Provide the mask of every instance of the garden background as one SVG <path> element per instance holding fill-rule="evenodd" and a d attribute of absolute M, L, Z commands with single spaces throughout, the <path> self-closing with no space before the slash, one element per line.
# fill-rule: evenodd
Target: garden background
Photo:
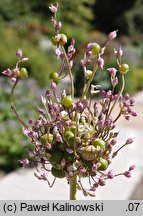
<path fill-rule="evenodd" d="M 135 96 L 137 100 L 137 110 L 141 116 L 138 119 L 127 125 L 121 122 L 121 127 L 127 128 L 128 132 L 138 130 L 138 132 L 142 130 L 143 86 L 143 8 L 143 0 L 79 0 L 70 1 L 66 0 L 59 0 L 60 9 L 59 16 L 63 23 L 62 32 L 68 35 L 69 41 L 74 37 L 76 40 L 76 45 L 77 51 L 75 56 L 74 77 L 77 98 L 81 94 L 83 87 L 83 78 L 82 71 L 80 67 L 79 60 L 83 54 L 85 46 L 88 42 L 94 41 L 102 44 L 105 40 L 109 32 L 118 29 L 118 36 L 107 48 L 105 55 L 106 66 L 110 67 L 116 65 L 115 59 L 113 57 L 113 47 L 117 48 L 120 44 L 124 52 L 124 59 L 130 66 L 130 71 L 126 77 L 126 84 L 125 91 Z M 47 0 L 39 1 L 41 0 L 22 0 L 0 0 L 0 69 L 1 73 L 5 68 L 13 68 L 16 61 L 16 52 L 18 48 L 22 48 L 24 55 L 30 59 L 23 65 L 29 70 L 29 79 L 25 80 L 20 83 L 16 91 L 17 102 L 17 106 L 21 116 L 28 120 L 34 118 L 37 114 L 35 108 L 40 100 L 40 96 L 49 86 L 48 77 L 51 71 L 56 71 L 58 67 L 58 63 L 54 55 L 54 48 L 51 42 L 51 38 L 53 33 L 53 29 L 50 21 L 51 13 L 48 8 L 49 4 L 55 2 Z M 11 84 L 0 72 L 0 184 L 9 173 L 21 167 L 18 161 L 25 156 L 26 149 L 29 145 L 26 139 L 21 133 L 21 129 L 10 107 L 9 96 Z M 104 70 L 96 76 L 94 82 L 102 85 L 105 90 L 110 89 L 108 73 Z M 61 89 L 64 88 L 68 89 L 68 84 L 69 80 L 67 78 L 66 82 L 61 84 Z M 128 130 L 129 125 L 133 130 Z"/>

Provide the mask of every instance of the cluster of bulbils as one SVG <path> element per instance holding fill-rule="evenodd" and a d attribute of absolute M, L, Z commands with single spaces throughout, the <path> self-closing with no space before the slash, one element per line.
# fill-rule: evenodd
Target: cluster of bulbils
<path fill-rule="evenodd" d="M 124 87 L 124 75 L 129 71 L 129 67 L 126 63 L 121 63 L 121 59 L 123 52 L 121 48 L 114 51 L 117 61 L 118 68 L 108 68 L 107 70 L 111 77 L 111 82 L 113 89 L 106 92 L 102 90 L 100 85 L 95 86 L 91 84 L 98 67 L 104 68 L 104 60 L 102 56 L 104 53 L 106 43 L 116 37 L 117 31 L 114 31 L 109 34 L 106 42 L 103 47 L 96 43 L 88 43 L 83 59 L 81 61 L 85 77 L 85 84 L 81 98 L 74 100 L 74 91 L 71 70 L 73 66 L 73 56 L 75 52 L 75 42 L 73 39 L 66 52 L 64 46 L 67 42 L 67 36 L 58 32 L 62 25 L 57 19 L 58 4 L 50 5 L 50 9 L 54 15 L 52 19 L 56 34 L 52 39 L 52 43 L 56 46 L 56 57 L 61 60 L 61 66 L 59 72 L 54 72 L 50 73 L 49 78 L 51 81 L 51 90 L 46 92 L 44 97 L 41 95 L 42 107 L 38 107 L 39 117 L 36 121 L 30 120 L 28 124 L 25 124 L 18 114 L 13 99 L 13 93 L 19 78 L 24 78 L 28 76 L 26 68 L 20 68 L 21 62 L 28 59 L 23 57 L 22 50 L 18 49 L 17 56 L 19 59 L 14 70 L 7 69 L 2 73 L 10 77 L 14 83 L 11 95 L 11 99 L 12 107 L 16 115 L 23 127 L 23 132 L 30 140 L 33 146 L 29 151 L 28 159 L 22 160 L 23 166 L 27 166 L 31 160 L 37 170 L 34 175 L 39 179 L 47 181 L 51 187 L 49 180 L 49 172 L 56 178 L 65 178 L 69 181 L 76 176 L 76 180 L 77 188 L 83 191 L 84 195 L 95 196 L 97 187 L 105 185 L 105 180 L 112 179 L 117 176 L 122 175 L 130 178 L 131 172 L 135 167 L 133 164 L 129 169 L 121 173 L 116 173 L 108 168 L 113 159 L 123 147 L 133 142 L 133 138 L 129 138 L 124 144 L 115 150 L 114 146 L 117 141 L 118 132 L 114 131 L 116 122 L 122 114 L 128 121 L 130 116 L 137 116 L 137 112 L 133 111 L 134 99 L 127 94 L 124 96 L 122 95 Z M 69 75 L 71 80 L 71 95 L 67 95 L 64 90 L 59 98 L 57 96 L 58 84 L 66 71 Z M 114 91 L 118 81 L 117 72 L 120 72 L 122 77 L 122 89 L 115 95 Z M 118 103 L 119 105 L 119 114 L 113 118 L 111 114 Z M 82 181 L 83 177 L 89 177 L 89 187 L 85 188 Z M 95 64 L 93 70 L 88 70 L 87 67 L 91 62 Z M 95 95 L 100 94 L 100 100 L 95 102 Z M 91 96 L 88 100 L 87 93 Z M 91 86 L 91 92 L 89 90 Z"/>

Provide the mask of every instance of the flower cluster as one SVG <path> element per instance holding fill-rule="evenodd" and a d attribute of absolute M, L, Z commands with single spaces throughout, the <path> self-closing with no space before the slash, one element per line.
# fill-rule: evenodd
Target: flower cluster
<path fill-rule="evenodd" d="M 67 36 L 60 32 L 63 23 L 57 19 L 58 5 L 57 3 L 49 7 L 53 14 L 52 23 L 55 29 L 55 35 L 52 39 L 52 43 L 56 47 L 55 52 L 56 58 L 62 62 L 58 72 L 54 72 L 50 73 L 49 78 L 51 81 L 51 88 L 41 98 L 41 107 L 36 107 L 39 113 L 39 117 L 35 122 L 32 118 L 27 125 L 20 117 L 16 109 L 13 98 L 14 90 L 18 82 L 19 78 L 24 78 L 28 76 L 27 70 L 20 67 L 20 63 L 28 59 L 23 57 L 22 50 L 19 49 L 17 53 L 18 61 L 14 70 L 7 69 L 2 73 L 14 79 L 14 85 L 11 92 L 11 105 L 18 119 L 23 126 L 23 134 L 28 137 L 34 148 L 28 150 L 28 157 L 20 162 L 26 167 L 31 162 L 36 168 L 35 176 L 38 178 L 48 182 L 49 186 L 52 186 L 56 178 L 66 178 L 69 183 L 73 181 L 78 189 L 83 191 L 84 195 L 96 196 L 96 189 L 100 186 L 104 186 L 107 179 L 112 179 L 117 176 L 122 175 L 126 177 L 131 177 L 131 171 L 136 167 L 134 165 L 130 166 L 128 170 L 121 173 L 115 173 L 115 171 L 108 169 L 113 159 L 123 147 L 132 143 L 134 138 L 130 138 L 121 146 L 115 150 L 114 146 L 116 145 L 118 133 L 115 129 L 117 120 L 123 115 L 128 121 L 132 115 L 134 117 L 138 115 L 133 109 L 134 103 L 134 99 L 127 94 L 123 97 L 123 93 L 125 82 L 125 75 L 129 69 L 128 64 L 122 62 L 122 58 L 123 52 L 121 47 L 113 52 L 117 61 L 117 68 L 106 68 L 111 78 L 112 89 L 105 92 L 100 85 L 90 85 L 99 67 L 102 69 L 105 67 L 103 58 L 107 43 L 118 35 L 116 30 L 108 34 L 108 38 L 102 46 L 97 43 L 89 43 L 86 48 L 83 58 L 80 62 L 82 66 L 85 77 L 85 83 L 82 95 L 79 99 L 74 100 L 74 88 L 72 71 L 73 67 L 73 57 L 76 51 L 75 46 L 75 41 L 73 38 L 68 47 L 63 45 L 67 44 Z M 70 78 L 70 95 L 67 95 L 64 89 L 59 98 L 57 95 L 59 81 L 68 75 Z M 115 88 L 118 84 L 118 73 L 122 75 L 121 88 L 119 92 L 115 94 Z M 114 108 L 119 107 L 119 112 L 116 117 L 112 115 Z M 89 178 L 89 186 L 84 186 L 83 178 Z M 54 179 L 53 183 L 49 183 L 49 173 L 52 173 Z M 88 69 L 90 62 L 94 64 L 93 70 Z M 95 100 L 97 93 L 100 97 L 100 100 Z"/>

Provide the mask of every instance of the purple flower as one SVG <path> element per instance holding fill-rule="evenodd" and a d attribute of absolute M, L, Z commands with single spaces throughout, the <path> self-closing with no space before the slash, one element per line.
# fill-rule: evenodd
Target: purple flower
<path fill-rule="evenodd" d="M 37 109 L 40 114 L 45 115 L 45 114 L 44 110 L 40 108 L 37 106 Z"/>
<path fill-rule="evenodd" d="M 126 142 L 126 144 L 130 144 L 133 143 L 135 138 L 128 138 Z"/>
<path fill-rule="evenodd" d="M 113 86 L 116 86 L 118 83 L 118 78 L 116 77 L 112 77 L 111 80 Z"/>
<path fill-rule="evenodd" d="M 129 94 L 126 94 L 124 97 L 125 100 L 129 100 L 130 98 Z"/>
<path fill-rule="evenodd" d="M 138 116 L 138 113 L 134 111 L 133 112 L 132 110 L 131 115 L 134 117 Z"/>
<path fill-rule="evenodd" d="M 16 77 L 15 78 L 19 76 L 19 70 L 20 69 L 16 68 L 12 70 L 12 76 Z"/>
<path fill-rule="evenodd" d="M 58 48 L 55 50 L 55 52 L 57 59 L 61 58 L 63 55 L 62 51 Z"/>
<path fill-rule="evenodd" d="M 33 124 L 33 120 L 30 119 L 28 122 L 30 126 L 31 125 Z"/>
<path fill-rule="evenodd" d="M 105 180 L 101 178 L 98 180 L 98 184 L 101 186 L 104 186 L 105 184 Z"/>
<path fill-rule="evenodd" d="M 49 98 L 50 96 L 51 98 L 51 91 L 47 90 L 45 94 L 45 96 Z"/>
<path fill-rule="evenodd" d="M 66 151 L 70 154 L 74 153 L 73 152 L 73 150 L 69 148 L 66 148 Z"/>
<path fill-rule="evenodd" d="M 114 55 L 118 58 L 122 57 L 123 53 L 123 51 L 121 47 L 120 46 L 118 50 L 114 49 Z"/>
<path fill-rule="evenodd" d="M 5 70 L 1 73 L 7 76 L 12 76 L 13 73 L 12 72 L 9 68 Z"/>
<path fill-rule="evenodd" d="M 135 101 L 135 98 L 133 96 L 130 100 L 130 104 L 133 105 Z"/>
<path fill-rule="evenodd" d="M 55 91 L 57 87 L 56 83 L 52 82 L 51 85 L 52 90 L 54 90 Z"/>
<path fill-rule="evenodd" d="M 57 22 L 52 16 L 51 21 L 52 25 L 55 27 L 57 23 Z"/>
<path fill-rule="evenodd" d="M 113 179 L 114 177 L 114 171 L 113 170 L 109 170 L 107 174 L 107 176 L 109 179 Z"/>
<path fill-rule="evenodd" d="M 27 158 L 25 159 L 18 161 L 22 164 L 23 168 L 27 168 L 29 164 L 29 160 Z"/>
<path fill-rule="evenodd" d="M 117 142 L 117 140 L 115 138 L 110 141 L 110 145 L 114 146 Z"/>
<path fill-rule="evenodd" d="M 111 40 L 115 38 L 116 38 L 117 34 L 117 31 L 119 30 L 114 30 L 116 31 L 113 31 L 108 34 L 108 38 Z"/>
<path fill-rule="evenodd" d="M 131 171 L 135 169 L 136 165 L 132 165 L 129 167 L 129 171 Z"/>
<path fill-rule="evenodd" d="M 60 22 L 58 22 L 56 26 L 56 30 L 60 30 L 62 26 L 62 23 Z"/>
<path fill-rule="evenodd" d="M 129 171 L 125 171 L 124 174 L 125 177 L 130 178 L 131 176 L 131 172 Z"/>
<path fill-rule="evenodd" d="M 58 3 L 54 4 L 55 5 L 51 4 L 49 7 L 49 9 L 50 9 L 52 13 L 57 13 L 58 9 Z"/>
<path fill-rule="evenodd" d="M 105 59 L 101 58 L 101 56 L 99 56 L 97 62 L 98 66 L 101 67 L 102 70 L 104 66 L 104 60 Z"/>
<path fill-rule="evenodd" d="M 19 61 L 23 62 L 28 61 L 28 58 L 26 57 L 24 58 L 23 58 Z"/>
<path fill-rule="evenodd" d="M 21 59 L 23 55 L 22 51 L 23 50 L 19 48 L 16 54 L 16 56 L 20 59 Z"/>
<path fill-rule="evenodd" d="M 57 135 L 56 133 L 56 140 L 59 142 L 63 142 L 62 136 L 58 133 Z"/>
<path fill-rule="evenodd" d="M 109 68 L 107 69 L 112 77 L 115 77 L 116 75 L 117 70 L 114 68 Z"/>

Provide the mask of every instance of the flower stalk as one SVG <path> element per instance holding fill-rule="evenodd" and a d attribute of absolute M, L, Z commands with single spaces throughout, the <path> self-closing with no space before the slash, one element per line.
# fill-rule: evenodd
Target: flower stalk
<path fill-rule="evenodd" d="M 69 75 L 71 82 L 71 97 L 74 98 L 74 84 L 73 77 L 70 64 L 66 53 L 65 49 L 63 45 L 61 45 L 61 48 L 63 52 L 67 66 Z"/>
<path fill-rule="evenodd" d="M 14 93 L 14 91 L 18 82 L 18 78 L 17 78 L 11 90 L 10 98 L 11 104 L 11 108 L 14 112 L 16 116 L 20 123 L 23 127 L 28 129 L 28 127 L 20 117 L 17 111 L 14 101 L 13 97 Z"/>
<path fill-rule="evenodd" d="M 70 200 L 76 200 L 77 184 L 77 181 L 76 183 L 77 178 L 76 175 L 72 177 L 69 182 L 70 182 Z"/>

